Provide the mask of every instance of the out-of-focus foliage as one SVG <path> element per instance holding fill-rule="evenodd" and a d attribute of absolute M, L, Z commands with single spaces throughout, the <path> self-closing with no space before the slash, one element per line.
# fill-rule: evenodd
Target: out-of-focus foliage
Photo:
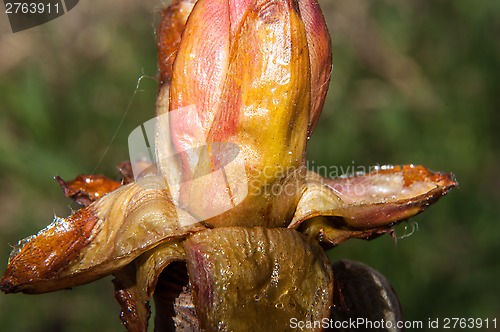
<path fill-rule="evenodd" d="M 369 242 L 352 240 L 330 251 L 332 259 L 346 258 L 359 260 L 382 272 L 394 286 L 400 297 L 406 320 L 425 320 L 436 317 L 500 317 L 499 286 L 495 279 L 500 272 L 500 263 L 496 257 L 500 249 L 497 205 L 500 200 L 500 178 L 498 174 L 500 133 L 498 129 L 500 97 L 498 86 L 500 47 L 498 41 L 500 2 L 493 0 L 478 2 L 467 0 L 425 2 L 416 0 L 406 1 L 320 0 L 333 38 L 333 77 L 327 103 L 308 147 L 309 165 L 323 176 L 327 175 L 316 167 L 323 165 L 338 165 L 327 169 L 333 176 L 378 164 L 422 164 L 432 169 L 455 172 L 461 185 L 435 207 L 397 230 L 398 237 L 412 231 L 414 222 L 419 223 L 418 231 L 395 244 L 388 236 Z M 113 176 L 115 165 L 128 158 L 127 137 L 133 128 L 153 117 L 156 90 L 156 49 L 154 31 L 159 5 L 157 1 L 127 1 L 119 3 L 82 1 L 69 13 L 40 27 L 12 34 L 5 14 L 0 19 L 0 264 L 6 264 L 11 244 L 48 224 L 54 213 L 65 216 L 70 213 L 69 204 L 52 177 L 59 174 L 64 180 L 93 171 Z M 36 296 L 0 294 L 0 325 L 4 330 L 27 331 L 114 331 L 122 329 L 118 316 L 119 308 L 112 299 L 113 287 L 109 278 L 74 290 Z M 137 81 L 142 74 L 146 75 L 136 91 Z"/>

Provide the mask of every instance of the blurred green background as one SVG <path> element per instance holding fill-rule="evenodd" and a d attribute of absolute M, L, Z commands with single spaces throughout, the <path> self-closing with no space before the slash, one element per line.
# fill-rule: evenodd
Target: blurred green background
<path fill-rule="evenodd" d="M 372 241 L 352 240 L 330 251 L 332 259 L 350 258 L 361 261 L 379 270 L 390 280 L 399 294 L 406 319 L 426 321 L 430 318 L 463 317 L 500 318 L 500 285 L 496 279 L 500 273 L 499 178 L 500 108 L 499 62 L 500 0 L 406 1 L 322 0 L 322 4 L 333 39 L 333 78 L 325 109 L 309 145 L 308 157 L 316 165 L 367 167 L 378 164 L 422 164 L 434 170 L 455 172 L 460 185 L 436 205 L 397 229 L 398 237 L 410 232 L 417 222 L 418 230 L 411 236 L 394 242 L 388 235 Z M 127 137 L 134 128 L 153 117 L 156 88 L 156 51 L 154 30 L 162 3 L 155 1 L 91 2 L 83 0 L 67 14 L 42 26 L 12 34 L 5 13 L 0 15 L 0 262 L 5 267 L 12 244 L 46 226 L 55 214 L 66 217 L 70 212 L 70 201 L 64 198 L 52 176 L 58 175 L 68 180 L 82 173 L 101 173 L 118 178 L 115 165 L 128 158 Z M 6 331 L 120 331 L 119 309 L 114 300 L 111 277 L 72 290 L 36 296 L 0 294 L 0 327 Z"/>

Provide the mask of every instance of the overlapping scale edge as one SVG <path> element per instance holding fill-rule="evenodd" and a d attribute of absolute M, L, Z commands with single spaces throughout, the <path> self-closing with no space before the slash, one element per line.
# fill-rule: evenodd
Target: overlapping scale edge
<path fill-rule="evenodd" d="M 149 302 L 155 291 L 160 275 L 169 264 L 175 261 L 183 261 L 185 258 L 183 247 L 179 242 L 174 240 L 169 242 L 163 243 L 143 254 L 122 269 L 114 273 L 115 278 L 113 281 L 115 288 L 115 297 L 121 307 L 121 318 L 128 331 L 147 331 L 148 323 L 151 313 Z M 171 312 L 169 317 L 165 317 L 165 320 L 170 319 L 172 328 L 174 326 L 173 321 L 173 312 Z M 163 308 L 157 307 L 157 316 Z M 173 306 L 170 302 L 166 307 Z M 175 299 L 171 298 L 171 302 Z"/>
<path fill-rule="evenodd" d="M 99 199 L 108 193 L 113 191 L 120 187 L 122 183 L 111 179 L 102 175 L 78 175 L 75 179 L 68 181 L 64 181 L 61 177 L 57 176 L 55 178 L 63 191 L 64 195 L 74 200 L 75 202 L 84 207 Z"/>
<path fill-rule="evenodd" d="M 0 282 L 0 289 L 7 293 L 17 292 L 34 293 L 44 293 L 75 286 L 95 280 L 118 270 L 146 251 L 166 241 L 182 238 L 191 233 L 205 228 L 193 222 L 189 227 L 184 227 L 179 224 L 179 218 L 192 218 L 187 214 L 179 216 L 182 211 L 175 208 L 169 198 L 163 181 L 160 177 L 150 176 L 128 185 L 123 186 L 86 207 L 75 212 L 68 218 L 55 217 L 53 222 L 37 234 L 19 242 L 13 251 L 7 268 Z"/>
<path fill-rule="evenodd" d="M 328 317 L 333 294 L 333 278 L 330 264 L 324 251 L 317 244 L 294 230 L 283 228 L 262 228 L 228 227 L 208 230 L 194 234 L 184 242 L 188 272 L 193 291 L 193 299 L 198 315 L 200 326 L 204 331 L 289 330 L 291 318 L 310 324 Z"/>
<path fill-rule="evenodd" d="M 304 22 L 309 49 L 309 53 L 311 73 L 311 109 L 309 131 L 309 136 L 313 132 L 323 108 L 330 82 L 332 67 L 332 56 L 330 36 L 326 23 L 317 0 L 299 0 L 298 4 L 301 16 Z"/>
<path fill-rule="evenodd" d="M 403 166 L 388 166 L 380 167 L 369 173 L 352 177 L 332 179 L 326 179 L 313 172 L 309 172 L 306 179 L 306 186 L 298 205 L 293 219 L 288 228 L 297 228 L 310 236 L 315 237 L 324 242 L 336 245 L 352 237 L 357 238 L 370 239 L 386 233 L 392 232 L 392 226 L 423 211 L 449 192 L 454 187 L 458 186 L 453 174 L 447 173 L 433 172 L 422 166 L 405 165 Z"/>

